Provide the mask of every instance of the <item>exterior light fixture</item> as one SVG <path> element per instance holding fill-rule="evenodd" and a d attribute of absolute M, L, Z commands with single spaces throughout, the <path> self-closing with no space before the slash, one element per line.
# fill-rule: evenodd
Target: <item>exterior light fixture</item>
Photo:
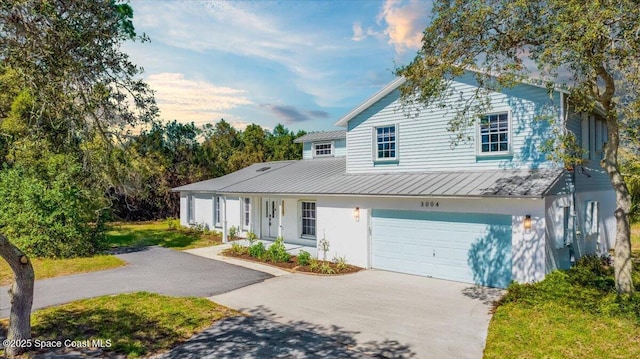
<path fill-rule="evenodd" d="M 525 233 L 530 233 L 532 225 L 532 222 L 531 215 L 526 215 L 524 221 L 523 226 L 524 224 Z"/>
<path fill-rule="evenodd" d="M 359 207 L 356 207 L 353 212 L 353 216 L 356 222 L 359 222 L 360 216 L 360 212 Z"/>

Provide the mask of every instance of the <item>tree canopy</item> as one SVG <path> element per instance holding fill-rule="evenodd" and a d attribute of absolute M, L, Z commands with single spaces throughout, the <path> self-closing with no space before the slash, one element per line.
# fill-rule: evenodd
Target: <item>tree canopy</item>
<path fill-rule="evenodd" d="M 608 137 L 602 166 L 609 175 L 616 194 L 616 207 L 617 230 L 614 260 L 616 287 L 619 292 L 632 293 L 629 215 L 631 206 L 631 199 L 619 166 L 618 151 L 622 143 L 637 135 L 640 113 L 640 8 L 634 0 L 601 1 L 561 0 L 534 1 L 524 0 L 484 0 L 480 1 L 436 0 L 433 7 L 431 24 L 425 29 L 421 48 L 413 61 L 408 65 L 397 69 L 397 73 L 408 79 L 401 89 L 406 104 L 433 104 L 449 95 L 451 80 L 472 68 L 480 86 L 474 101 L 463 101 L 450 127 L 455 132 L 470 126 L 490 105 L 487 100 L 489 92 L 512 86 L 522 80 L 535 81 L 552 89 L 559 86 L 569 90 L 569 99 L 578 112 L 598 110 L 603 113 L 608 131 Z M 560 136 L 562 141 L 570 141 L 572 136 Z"/>

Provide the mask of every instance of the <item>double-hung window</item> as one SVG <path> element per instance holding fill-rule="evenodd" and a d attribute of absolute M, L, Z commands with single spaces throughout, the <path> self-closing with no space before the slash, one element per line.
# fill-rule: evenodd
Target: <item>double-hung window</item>
<path fill-rule="evenodd" d="M 508 154 L 510 150 L 510 140 L 509 117 L 508 112 L 500 112 L 483 116 L 480 120 L 479 127 L 480 140 L 479 147 L 479 155 Z"/>
<path fill-rule="evenodd" d="M 314 157 L 325 157 L 332 156 L 333 154 L 333 146 L 332 142 L 323 142 L 321 143 L 315 143 L 314 146 Z"/>
<path fill-rule="evenodd" d="M 216 228 L 221 226 L 221 197 L 219 196 L 215 196 L 214 199 L 214 220 Z"/>
<path fill-rule="evenodd" d="M 374 128 L 375 144 L 375 160 L 383 161 L 386 160 L 397 160 L 397 127 L 394 125 L 387 126 L 383 126 Z"/>
<path fill-rule="evenodd" d="M 251 201 L 249 197 L 243 199 L 242 216 L 242 224 L 243 230 L 248 231 L 250 226 L 251 208 Z"/>
<path fill-rule="evenodd" d="M 187 198 L 187 222 L 192 225 L 195 221 L 195 203 L 194 199 L 192 195 L 188 195 Z"/>
<path fill-rule="evenodd" d="M 301 202 L 301 217 L 302 237 L 316 237 L 316 202 Z"/>

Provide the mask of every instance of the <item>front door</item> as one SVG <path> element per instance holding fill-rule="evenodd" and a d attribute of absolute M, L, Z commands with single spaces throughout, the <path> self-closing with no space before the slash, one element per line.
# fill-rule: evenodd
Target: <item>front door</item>
<path fill-rule="evenodd" d="M 279 215 L 278 204 L 278 200 L 274 198 L 262 198 L 262 215 L 261 217 L 262 221 L 262 225 L 261 238 L 274 238 L 278 236 Z"/>

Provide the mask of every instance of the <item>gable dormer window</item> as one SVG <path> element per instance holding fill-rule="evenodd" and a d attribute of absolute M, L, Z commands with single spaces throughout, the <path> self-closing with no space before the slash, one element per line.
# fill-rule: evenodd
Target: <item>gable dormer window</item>
<path fill-rule="evenodd" d="M 499 113 L 487 114 L 480 119 L 479 126 L 479 134 L 478 155 L 493 155 L 510 154 L 510 135 L 509 116 L 508 112 L 501 112 Z"/>
<path fill-rule="evenodd" d="M 321 143 L 314 143 L 314 157 L 326 157 L 333 156 L 333 143 L 331 142 L 323 142 Z"/>

